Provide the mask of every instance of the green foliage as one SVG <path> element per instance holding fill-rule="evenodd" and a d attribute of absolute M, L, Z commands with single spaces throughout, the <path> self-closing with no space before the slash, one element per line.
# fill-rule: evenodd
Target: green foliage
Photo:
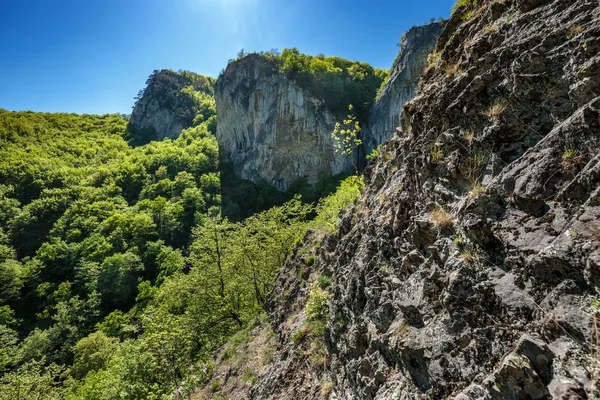
<path fill-rule="evenodd" d="M 123 338 L 125 329 L 130 322 L 130 317 L 126 314 L 119 310 L 115 310 L 106 316 L 102 322 L 97 324 L 96 329 L 102 332 L 106 335 L 110 337 Z"/>
<path fill-rule="evenodd" d="M 349 113 L 342 123 L 336 122 L 335 128 L 331 135 L 331 136 L 336 142 L 335 152 L 351 157 L 356 173 L 357 169 L 354 163 L 354 150 L 362 144 L 362 140 L 360 138 L 360 133 L 361 129 L 358 121 L 356 117 L 353 113 L 353 107 L 351 103 L 348 108 Z"/>
<path fill-rule="evenodd" d="M 311 331 L 304 326 L 291 334 L 291 339 L 294 344 L 298 344 L 305 340 L 308 336 L 310 332 Z"/>
<path fill-rule="evenodd" d="M 161 284 L 185 271 L 184 252 L 191 242 L 192 227 L 203 220 L 209 209 L 220 204 L 217 143 L 206 120 L 185 131 L 177 138 L 131 148 L 124 139 L 127 121 L 120 115 L 101 116 L 0 111 L 0 258 L 0 371 L 15 384 L 16 372 L 29 365 L 22 373 L 32 381 L 45 379 L 47 365 L 73 365 L 71 376 L 86 381 L 75 384 L 72 396 L 83 398 L 109 398 L 121 385 L 139 387 L 131 392 L 142 398 L 159 383 L 167 390 L 171 387 L 164 382 L 164 371 L 174 371 L 174 367 L 165 367 L 162 354 L 165 338 L 159 332 L 146 335 L 148 328 L 139 318 L 153 311 L 147 310 Z M 156 366 L 148 381 L 131 382 L 139 376 L 127 373 L 122 358 L 107 359 L 101 347 L 102 342 L 115 354 L 133 353 L 142 365 L 152 356 Z M 117 345 L 114 338 L 136 338 L 135 343 Z M 204 96 L 199 95 L 207 110 L 215 105 Z M 175 384 L 170 374 L 167 381 Z"/>
<path fill-rule="evenodd" d="M 317 215 L 314 221 L 313 226 L 318 229 L 322 229 L 329 233 L 334 232 L 337 228 L 340 211 L 344 209 L 348 206 L 360 196 L 363 186 L 363 182 L 362 177 L 352 176 L 343 181 L 335 193 L 320 200 L 316 209 Z"/>
<path fill-rule="evenodd" d="M 242 378 L 242 382 L 246 383 L 250 382 L 253 386 L 256 383 L 258 378 L 257 377 L 255 373 L 251 368 L 247 368 L 244 372 Z"/>
<path fill-rule="evenodd" d="M 305 310 L 307 316 L 309 320 L 320 321 L 325 321 L 328 315 L 329 309 L 327 302 L 329 298 L 329 296 L 327 292 L 321 288 L 317 282 L 313 282 L 311 285 L 311 288 L 309 292 L 309 297 L 307 301 Z"/>
<path fill-rule="evenodd" d="M 441 52 L 436 52 L 434 51 L 428 55 L 427 62 L 429 67 L 435 66 L 439 60 L 441 56 Z"/>
<path fill-rule="evenodd" d="M 453 5 L 452 10 L 452 14 L 459 10 L 469 8 L 477 5 L 478 0 L 457 0 L 457 2 Z M 463 14 L 463 19 L 470 19 L 470 18 L 474 14 L 472 14 L 467 18 L 465 18 Z"/>
<path fill-rule="evenodd" d="M 118 339 L 108 337 L 101 331 L 93 333 L 79 341 L 74 348 L 74 360 L 72 368 L 72 373 L 74 377 L 80 379 L 86 376 L 89 372 L 104 369 L 118 348 Z"/>
<path fill-rule="evenodd" d="M 61 385 L 61 375 L 64 370 L 55 364 L 51 364 L 45 367 L 42 362 L 29 362 L 12 372 L 6 374 L 0 378 L 0 400 L 29 400 L 33 399 L 44 400 L 54 400 L 62 398 L 63 392 Z"/>
<path fill-rule="evenodd" d="M 379 74 L 383 79 L 381 83 L 376 92 L 376 98 L 380 97 L 381 94 L 383 90 L 387 84 L 389 80 L 390 70 L 382 70 Z M 399 51 L 397 58 L 401 55 Z M 394 65 L 396 62 L 396 60 L 394 60 Z"/>
<path fill-rule="evenodd" d="M 569 145 L 565 145 L 563 149 L 562 158 L 562 164 L 564 168 L 568 170 L 573 169 L 579 166 L 583 163 L 583 159 L 579 152 Z"/>
<path fill-rule="evenodd" d="M 326 289 L 330 284 L 330 278 L 324 275 L 322 275 L 318 277 L 317 281 L 318 287 L 322 289 Z"/>
<path fill-rule="evenodd" d="M 367 161 L 368 160 L 376 159 L 381 149 L 381 145 L 380 145 L 376 148 L 374 148 L 370 154 L 366 156 Z"/>

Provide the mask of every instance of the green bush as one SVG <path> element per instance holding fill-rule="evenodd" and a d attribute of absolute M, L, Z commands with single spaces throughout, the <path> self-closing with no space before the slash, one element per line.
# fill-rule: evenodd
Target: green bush
<path fill-rule="evenodd" d="M 335 193 L 328 196 L 320 200 L 317 207 L 317 215 L 313 224 L 314 228 L 322 229 L 329 233 L 334 232 L 337 228 L 340 211 L 348 206 L 360 196 L 364 184 L 362 178 L 358 176 L 351 176 L 343 181 Z"/>
<path fill-rule="evenodd" d="M 328 293 L 319 286 L 317 282 L 313 282 L 313 283 L 309 292 L 309 296 L 305 308 L 306 314 L 309 320 L 319 321 L 323 321 L 327 318 L 329 310 L 328 304 L 327 304 L 329 297 Z"/>

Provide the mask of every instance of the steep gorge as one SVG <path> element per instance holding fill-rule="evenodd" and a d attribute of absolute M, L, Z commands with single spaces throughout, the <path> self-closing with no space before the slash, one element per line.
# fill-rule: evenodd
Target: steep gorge
<path fill-rule="evenodd" d="M 460 3 L 442 32 L 417 97 L 403 107 L 400 129 L 383 145 L 377 158 L 364 170 L 365 188 L 362 198 L 342 214 L 338 231 L 331 235 L 309 232 L 279 275 L 267 305 L 270 323 L 277 336 L 277 350 L 247 395 L 255 399 L 505 399 L 585 399 L 598 397 L 597 327 L 592 306 L 600 280 L 600 11 L 595 0 L 495 0 Z M 329 309 L 324 335 L 327 357 L 317 360 L 319 334 L 311 331 L 305 306 L 320 275 L 331 278 Z"/>
<path fill-rule="evenodd" d="M 336 123 L 344 119 L 347 109 L 339 110 L 335 106 L 341 101 L 330 93 L 327 73 L 313 80 L 312 85 L 302 84 L 307 78 L 300 76 L 294 77 L 281 72 L 271 59 L 258 54 L 251 54 L 230 63 L 217 82 L 215 93 L 218 118 L 217 138 L 224 154 L 231 162 L 238 176 L 256 182 L 263 180 L 282 190 L 287 189 L 296 179 L 305 179 L 313 185 L 321 175 L 333 175 L 354 170 L 352 165 L 359 165 L 365 154 L 356 152 L 349 157 L 336 151 L 336 142 L 331 136 Z M 390 75 L 374 105 L 375 87 L 369 89 L 373 96 L 361 107 L 366 108 L 362 122 L 365 127 L 359 134 L 368 152 L 382 143 L 390 136 L 393 130 L 391 126 L 398 122 L 399 111 L 403 103 L 414 96 L 419 78 L 426 65 L 427 56 L 432 49 L 440 32 L 441 24 L 435 23 L 422 27 L 415 27 L 408 32 Z M 358 88 L 342 88 L 351 84 L 343 81 L 333 88 L 344 94 Z M 350 82 L 359 80 L 358 75 L 346 78 Z M 324 91 L 320 96 L 315 93 L 316 89 Z M 374 73 L 366 71 L 365 75 Z"/>

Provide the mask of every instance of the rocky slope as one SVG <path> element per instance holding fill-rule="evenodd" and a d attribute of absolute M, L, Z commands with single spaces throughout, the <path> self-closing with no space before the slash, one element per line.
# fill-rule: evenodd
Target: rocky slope
<path fill-rule="evenodd" d="M 279 276 L 268 305 L 272 327 L 278 335 L 277 352 L 247 396 L 256 399 L 500 399 L 585 399 L 598 397 L 598 331 L 591 305 L 600 281 L 600 74 L 600 9 L 597 0 L 494 0 L 465 3 L 454 12 L 437 43 L 433 64 L 425 73 L 420 94 L 404 107 L 401 126 L 364 172 L 366 187 L 362 199 L 343 214 L 338 232 L 323 238 L 311 232 Z M 326 361 L 310 356 L 321 351 L 295 333 L 306 328 L 305 304 L 310 285 L 320 275 L 331 276 L 329 316 L 325 330 Z"/>
<path fill-rule="evenodd" d="M 152 140 L 161 140 L 165 138 L 172 138 L 178 136 L 182 130 L 190 127 L 201 108 L 199 94 L 203 93 L 212 96 L 214 92 L 214 78 L 205 77 L 188 71 L 177 72 L 170 70 L 156 70 L 147 80 L 145 89 L 138 94 L 138 98 L 131 115 L 128 130 L 129 137 L 136 141 L 143 143 Z"/>
<path fill-rule="evenodd" d="M 418 87 L 418 83 L 424 70 L 427 66 L 428 55 L 434 50 L 437 40 L 443 28 L 444 23 L 433 23 L 428 25 L 411 28 L 402 38 L 401 49 L 392 66 L 389 77 L 370 110 L 368 123 L 363 130 L 363 139 L 366 154 L 370 154 L 370 152 L 391 137 L 396 127 L 400 126 L 400 118 L 403 104 L 414 97 Z"/>

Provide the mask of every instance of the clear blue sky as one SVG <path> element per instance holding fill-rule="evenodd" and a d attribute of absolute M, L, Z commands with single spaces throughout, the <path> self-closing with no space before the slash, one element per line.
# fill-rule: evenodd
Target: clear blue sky
<path fill-rule="evenodd" d="M 400 35 L 413 25 L 419 25 L 433 17 L 448 17 L 453 0 L 124 0 L 0 0 L 0 109 L 87 113 L 130 112 L 135 96 L 153 70 L 167 68 L 188 70 L 216 77 L 241 48 L 252 51 L 297 47 L 304 53 L 334 55 L 367 62 L 378 68 L 389 68 L 398 50 L 396 44 Z"/>

